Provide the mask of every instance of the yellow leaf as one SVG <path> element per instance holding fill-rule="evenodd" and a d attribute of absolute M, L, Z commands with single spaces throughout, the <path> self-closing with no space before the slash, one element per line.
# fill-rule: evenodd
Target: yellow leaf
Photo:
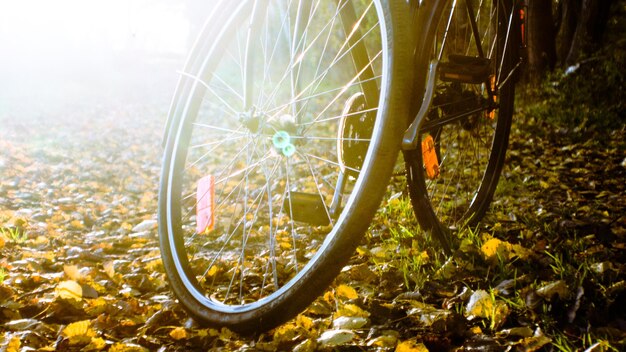
<path fill-rule="evenodd" d="M 470 328 L 470 332 L 475 335 L 481 335 L 483 333 L 481 328 L 478 326 L 474 326 Z"/>
<path fill-rule="evenodd" d="M 356 290 L 353 288 L 349 286 L 342 284 L 343 285 L 339 285 L 336 289 L 336 292 L 337 296 L 346 298 L 347 299 L 354 299 L 358 298 L 358 294 Z"/>
<path fill-rule="evenodd" d="M 73 346 L 78 345 L 86 345 L 91 342 L 92 338 L 96 336 L 96 332 L 91 328 L 91 322 L 87 320 L 71 323 L 62 330 L 61 335 L 69 339 L 69 344 Z"/>
<path fill-rule="evenodd" d="M 187 338 L 187 334 L 186 330 L 182 327 L 176 327 L 171 331 L 169 335 L 174 339 L 177 340 L 185 339 Z"/>
<path fill-rule="evenodd" d="M 96 337 L 92 338 L 88 345 L 83 348 L 83 350 L 88 351 L 96 351 L 103 350 L 106 346 L 106 342 L 103 338 L 99 337 Z"/>
<path fill-rule="evenodd" d="M 314 323 L 312 319 L 302 314 L 301 314 L 297 316 L 296 320 L 296 324 L 301 327 L 307 330 L 311 330 L 314 326 Z"/>
<path fill-rule="evenodd" d="M 80 321 L 68 324 L 62 331 L 62 335 L 65 337 L 83 336 L 87 336 L 92 337 L 96 335 L 94 331 L 91 328 L 91 322 L 88 320 Z"/>
<path fill-rule="evenodd" d="M 232 331 L 227 328 L 223 327 L 220 331 L 220 333 L 219 338 L 224 341 L 224 340 L 228 340 L 232 339 L 235 335 Z"/>
<path fill-rule="evenodd" d="M 97 316 L 105 312 L 106 312 L 107 308 L 109 305 L 107 301 L 103 298 L 101 297 L 97 297 L 99 298 L 92 299 L 87 301 L 87 306 L 85 307 L 85 311 L 88 315 L 93 316 Z"/>
<path fill-rule="evenodd" d="M 57 285 L 56 292 L 59 297 L 65 299 L 74 299 L 80 301 L 82 298 L 82 288 L 76 281 L 71 280 L 61 282 Z"/>
<path fill-rule="evenodd" d="M 114 278 L 115 276 L 115 272 L 114 263 L 113 261 L 109 261 L 102 264 L 105 272 L 109 278 Z"/>
<path fill-rule="evenodd" d="M 512 254 L 513 254 L 521 259 L 526 259 L 530 256 L 531 252 L 530 250 L 520 245 L 514 244 L 511 246 L 511 250 Z"/>
<path fill-rule="evenodd" d="M 386 258 L 387 254 L 388 253 L 386 249 L 380 246 L 379 246 L 372 248 L 370 252 L 373 257 L 378 258 Z"/>
<path fill-rule="evenodd" d="M 538 335 L 540 336 L 535 336 L 527 338 L 522 339 L 520 343 L 519 349 L 525 351 L 531 352 L 536 351 L 552 341 L 551 339 L 544 335 Z"/>
<path fill-rule="evenodd" d="M 75 220 L 74 220 L 70 222 L 70 225 L 76 229 L 84 229 L 84 225 L 81 221 Z"/>
<path fill-rule="evenodd" d="M 370 313 L 353 304 L 347 304 L 340 307 L 337 311 L 337 316 L 359 317 L 369 317 Z"/>
<path fill-rule="evenodd" d="M 283 342 L 290 341 L 295 338 L 298 334 L 295 324 L 291 323 L 286 323 L 274 329 L 273 338 L 273 342 Z"/>
<path fill-rule="evenodd" d="M 118 342 L 111 346 L 111 348 L 107 351 L 110 352 L 145 352 L 149 350 L 139 345 L 128 343 Z"/>
<path fill-rule="evenodd" d="M 335 300 L 335 297 L 332 291 L 328 291 L 324 294 L 323 298 L 324 300 L 325 301 L 332 304 Z"/>
<path fill-rule="evenodd" d="M 402 342 L 396 346 L 396 352 L 428 352 L 428 350 L 422 343 L 418 343 L 414 340 L 408 340 Z"/>
<path fill-rule="evenodd" d="M 388 349 L 393 347 L 396 346 L 397 341 L 397 337 L 393 335 L 384 335 L 375 338 L 369 341 L 368 340 L 367 346 L 372 346 L 379 347 L 384 349 Z"/>
<path fill-rule="evenodd" d="M 494 259 L 498 255 L 503 259 L 509 259 L 509 254 L 511 250 L 511 244 L 507 242 L 504 242 L 496 238 L 491 238 L 486 242 L 482 245 L 481 250 L 486 258 L 487 260 Z"/>
<path fill-rule="evenodd" d="M 43 245 L 48 243 L 49 241 L 49 239 L 45 236 L 39 236 L 34 240 L 33 244 L 36 245 Z"/>
<path fill-rule="evenodd" d="M 488 318 L 493 310 L 493 305 L 494 301 L 490 294 L 483 290 L 476 290 L 472 295 L 466 307 L 466 316 L 472 316 L 484 318 Z"/>
<path fill-rule="evenodd" d="M 73 265 L 64 265 L 63 269 L 65 274 L 68 278 L 72 280 L 79 281 L 82 277 L 77 266 Z"/>
<path fill-rule="evenodd" d="M 21 342 L 19 335 L 14 335 L 10 337 L 10 338 L 7 345 L 5 346 L 4 351 L 9 352 L 20 352 Z"/>
<path fill-rule="evenodd" d="M 157 258 L 159 259 L 152 260 L 147 263 L 146 264 L 146 269 L 151 272 L 159 271 L 163 271 L 163 266 L 161 258 Z"/>
<path fill-rule="evenodd" d="M 214 265 L 208 270 L 207 275 L 208 277 L 212 277 L 216 275 L 218 271 L 218 269 L 216 265 Z"/>
<path fill-rule="evenodd" d="M 363 256 L 368 254 L 370 253 L 369 249 L 368 249 L 364 247 L 357 247 L 357 253 L 359 256 Z"/>

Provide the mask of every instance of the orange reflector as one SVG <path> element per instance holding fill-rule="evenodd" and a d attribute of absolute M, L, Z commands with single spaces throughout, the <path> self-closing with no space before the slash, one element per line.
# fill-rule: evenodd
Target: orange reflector
<path fill-rule="evenodd" d="M 436 153 L 434 139 L 429 135 L 423 139 L 422 144 L 422 155 L 427 177 L 430 179 L 436 179 L 440 173 L 437 155 Z"/>
<path fill-rule="evenodd" d="M 493 93 L 493 100 L 495 104 L 497 101 L 496 83 L 495 79 L 495 75 L 491 75 L 489 79 L 490 80 L 491 90 Z M 487 117 L 492 120 L 496 119 L 495 118 L 495 109 L 493 109 L 487 112 Z"/>
<path fill-rule="evenodd" d="M 197 224 L 196 230 L 198 234 L 204 233 L 212 230 L 214 226 L 214 217 L 215 203 L 214 199 L 215 191 L 215 178 L 211 174 L 202 178 L 198 181 L 197 190 L 196 220 Z"/>

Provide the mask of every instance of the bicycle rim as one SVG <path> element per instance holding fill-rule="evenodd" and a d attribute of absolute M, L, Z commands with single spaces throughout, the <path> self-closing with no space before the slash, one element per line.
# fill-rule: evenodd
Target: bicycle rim
<path fill-rule="evenodd" d="M 349 256 L 344 250 L 352 250 L 371 219 L 382 194 L 386 172 L 374 172 L 377 167 L 391 168 L 397 149 L 389 141 L 387 110 L 389 97 L 390 54 L 386 27 L 380 3 L 376 1 L 297 2 L 293 1 L 249 1 L 238 4 L 224 3 L 229 9 L 227 18 L 214 17 L 224 23 L 209 27 L 204 34 L 207 43 L 199 43 L 195 60 L 190 60 L 177 89 L 181 100 L 172 107 L 176 118 L 168 138 L 160 196 L 161 241 L 165 267 L 176 294 L 191 313 L 204 321 L 241 328 L 265 317 L 273 324 L 288 317 L 293 308 L 271 312 L 284 301 L 293 300 L 298 308 L 307 303 L 329 282 Z M 371 198 L 363 195 L 364 188 L 371 189 Z"/>

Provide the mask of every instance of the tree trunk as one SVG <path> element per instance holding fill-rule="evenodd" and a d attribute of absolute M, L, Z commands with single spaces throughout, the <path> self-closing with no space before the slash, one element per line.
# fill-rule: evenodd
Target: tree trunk
<path fill-rule="evenodd" d="M 534 81 L 538 79 L 549 70 L 553 69 L 556 63 L 556 55 L 555 32 L 554 23 L 552 13 L 552 1 L 542 0 L 528 0 L 528 28 L 527 49 L 529 69 L 528 70 L 529 80 Z"/>
<path fill-rule="evenodd" d="M 559 11 L 558 15 L 559 25 L 557 31 L 558 31 L 556 40 L 557 50 L 557 56 L 559 64 L 564 64 L 566 59 L 568 56 L 571 49 L 573 40 L 581 10 L 582 0 L 560 0 L 558 7 Z"/>
<path fill-rule="evenodd" d="M 565 61 L 567 65 L 575 64 L 583 56 L 591 53 L 598 49 L 601 45 L 606 26 L 608 19 L 612 0 L 582 0 L 575 33 L 574 34 L 569 52 Z"/>

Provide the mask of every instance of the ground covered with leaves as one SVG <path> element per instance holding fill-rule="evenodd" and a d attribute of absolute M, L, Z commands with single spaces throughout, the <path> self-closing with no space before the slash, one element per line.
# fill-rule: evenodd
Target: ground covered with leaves
<path fill-rule="evenodd" d="M 170 294 L 160 258 L 155 220 L 163 110 L 142 104 L 126 104 L 122 107 L 84 106 L 53 118 L 44 114 L 32 119 L 21 119 L 16 115 L 0 118 L 0 340 L 0 351 L 61 350 L 121 351 L 287 350 L 475 351 L 574 351 L 626 350 L 626 112 L 621 98 L 608 97 L 604 105 L 601 94 L 623 94 L 624 77 L 616 51 L 607 61 L 592 61 L 568 75 L 556 74 L 529 98 L 519 100 L 506 166 L 490 212 L 479 227 L 459 231 L 454 254 L 447 258 L 417 226 L 406 192 L 404 176 L 395 176 L 372 226 L 350 262 L 330 288 L 304 312 L 281 327 L 253 336 L 241 336 L 228 330 L 203 327 L 190 319 Z M 575 89 L 586 77 L 598 77 L 598 81 L 611 82 L 612 90 L 602 86 L 588 88 L 601 96 L 571 104 L 581 93 Z"/>

